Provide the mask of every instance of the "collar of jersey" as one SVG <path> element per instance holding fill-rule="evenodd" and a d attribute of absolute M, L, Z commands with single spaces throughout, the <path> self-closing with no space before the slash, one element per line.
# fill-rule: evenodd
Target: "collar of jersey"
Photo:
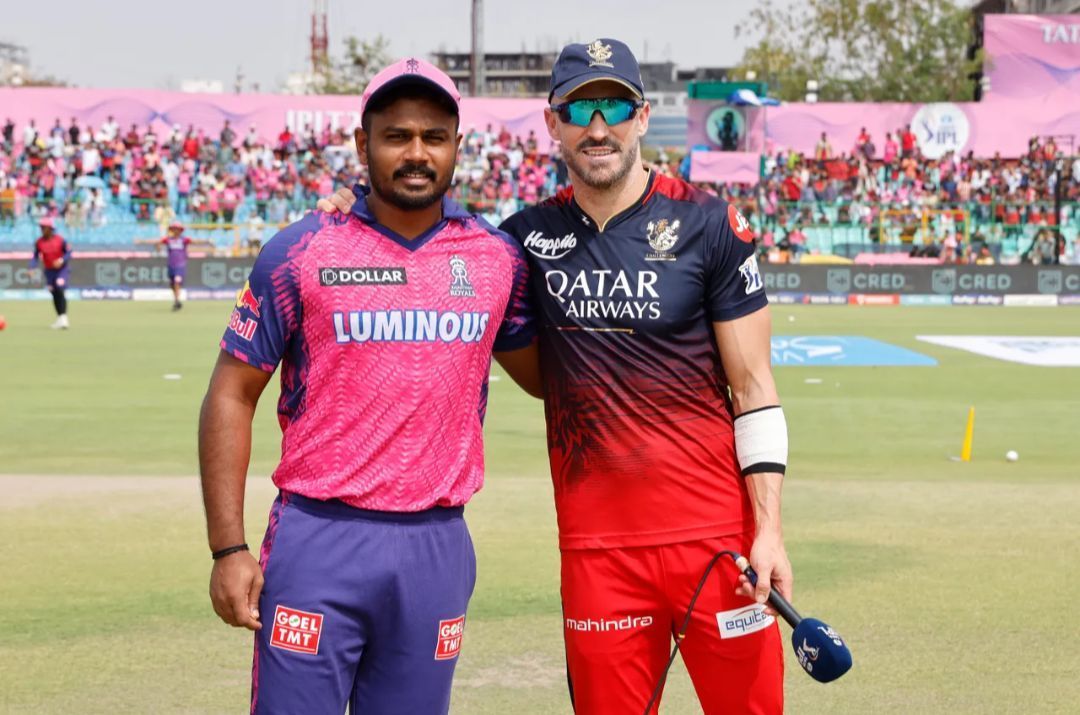
<path fill-rule="evenodd" d="M 450 219 L 464 220 L 472 217 L 465 209 L 455 202 L 444 196 L 442 200 L 442 208 L 443 218 L 422 234 L 413 239 L 406 238 L 389 228 L 379 223 L 369 209 L 366 198 L 370 192 L 370 188 L 356 183 L 352 188 L 352 192 L 357 198 L 351 210 L 352 214 L 381 234 L 410 251 L 416 251 L 440 233 Z"/>
<path fill-rule="evenodd" d="M 655 180 L 656 174 L 649 168 L 647 183 L 640 197 L 632 204 L 625 209 L 610 217 L 602 225 L 586 213 L 576 200 L 575 196 L 571 193 L 571 203 L 575 211 L 587 219 L 596 230 L 601 233 L 623 221 L 648 201 L 655 189 Z"/>

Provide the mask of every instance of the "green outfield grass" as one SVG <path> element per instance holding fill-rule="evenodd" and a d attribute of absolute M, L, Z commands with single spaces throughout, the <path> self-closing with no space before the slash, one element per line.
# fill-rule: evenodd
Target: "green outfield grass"
<path fill-rule="evenodd" d="M 790 713 L 1075 713 L 1080 699 L 1080 629 L 1071 613 L 1080 578 L 1080 369 L 1023 367 L 915 341 L 916 333 L 1080 335 L 1080 309 L 773 307 L 775 334 L 864 334 L 938 358 L 940 366 L 916 368 L 782 368 L 775 372 L 790 424 L 792 465 L 785 488 L 785 532 L 796 574 L 795 605 L 835 626 L 850 641 L 856 665 L 840 682 L 821 686 L 803 675 L 789 655 L 786 685 Z M 70 332 L 50 332 L 50 303 L 0 304 L 9 326 L 0 335 L 0 475 L 0 511 L 0 713 L 218 713 L 246 711 L 251 639 L 217 622 L 206 595 L 209 566 L 196 474 L 196 416 L 229 307 L 224 304 L 190 304 L 174 315 L 165 303 L 72 303 Z M 481 568 L 455 684 L 454 713 L 570 713 L 565 687 L 558 593 L 558 559 L 540 405 L 502 379 L 493 384 L 487 425 L 488 483 L 467 510 Z M 259 410 L 248 504 L 248 541 L 259 542 L 273 490 L 268 480 L 279 446 L 273 389 Z M 663 713 L 699 713 L 685 672 L 677 672 L 667 688 Z M 977 407 L 974 462 L 956 463 L 968 407 Z M 1019 463 L 1004 462 L 1008 448 L 1020 452 Z"/>

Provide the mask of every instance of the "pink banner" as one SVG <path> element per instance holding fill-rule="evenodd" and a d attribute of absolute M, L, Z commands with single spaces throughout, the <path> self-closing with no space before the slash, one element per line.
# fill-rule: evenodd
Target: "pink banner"
<path fill-rule="evenodd" d="M 57 118 L 65 128 L 74 116 L 81 125 L 101 126 L 111 114 L 125 131 L 133 122 L 142 128 L 151 123 L 160 136 L 175 123 L 186 129 L 190 124 L 216 137 L 227 118 L 241 138 L 252 125 L 264 140 L 273 141 L 286 126 L 295 132 L 310 124 L 321 130 L 329 123 L 333 129 L 343 127 L 351 132 L 359 123 L 359 97 L 325 95 L 303 96 L 260 94 L 194 94 L 148 90 L 61 89 L 53 88 L 0 88 L 0 122 L 10 117 L 20 129 L 33 118 L 40 132 L 47 132 Z M 461 107 L 461 130 L 466 133 L 472 126 L 483 131 L 489 123 L 497 131 L 504 126 L 514 135 L 525 138 L 530 130 L 535 131 L 541 151 L 547 151 L 550 143 L 542 114 L 544 99 L 464 98 Z"/>
<path fill-rule="evenodd" d="M 1001 99 L 1025 99 L 1039 101 L 1063 90 L 1076 97 L 1080 97 L 1080 15 L 986 15 L 984 22 L 984 46 L 987 57 L 986 74 L 990 83 L 985 98 L 990 101 Z"/>
<path fill-rule="evenodd" d="M 999 99 L 994 102 L 918 104 L 890 103 L 793 103 L 767 108 L 732 108 L 742 113 L 745 136 L 739 145 L 753 151 L 763 146 L 769 152 L 788 148 L 811 156 L 821 135 L 825 134 L 835 154 L 852 153 L 861 130 L 867 128 L 880 159 L 884 151 L 886 132 L 898 141 L 898 130 L 911 129 L 923 154 L 935 159 L 950 151 L 965 154 L 970 151 L 981 157 L 991 157 L 998 153 L 1005 157 L 1017 157 L 1027 152 L 1029 138 L 1036 136 L 1080 134 L 1080 95 L 1059 87 L 1036 106 L 1028 99 Z M 724 102 L 691 100 L 688 115 L 688 148 L 719 150 L 715 120 L 728 106 Z"/>
<path fill-rule="evenodd" d="M 691 158 L 690 179 L 694 182 L 737 183 L 757 184 L 760 176 L 760 153 L 750 152 L 692 151 Z"/>

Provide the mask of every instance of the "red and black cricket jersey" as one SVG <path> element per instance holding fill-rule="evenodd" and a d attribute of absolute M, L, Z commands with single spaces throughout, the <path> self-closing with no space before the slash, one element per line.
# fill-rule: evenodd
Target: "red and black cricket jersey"
<path fill-rule="evenodd" d="M 49 238 L 39 237 L 35 243 L 35 254 L 40 257 L 43 269 L 50 270 L 54 270 L 54 265 L 60 258 L 66 258 L 70 251 L 70 247 L 64 238 L 58 234 L 53 233 Z"/>
<path fill-rule="evenodd" d="M 681 181 L 652 174 L 642 198 L 601 227 L 578 206 L 570 190 L 513 216 L 499 227 L 521 241 L 529 257 L 532 286 L 542 325 L 540 339 L 550 460 L 562 549 L 655 545 L 746 532 L 753 528 L 752 508 L 735 458 L 732 409 L 712 323 L 736 319 L 766 307 L 767 300 L 755 257 L 751 228 L 734 207 Z"/>

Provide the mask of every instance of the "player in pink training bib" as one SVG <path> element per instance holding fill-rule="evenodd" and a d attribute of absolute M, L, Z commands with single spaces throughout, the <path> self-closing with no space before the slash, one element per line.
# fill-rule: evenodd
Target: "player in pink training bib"
<path fill-rule="evenodd" d="M 215 557 L 210 593 L 216 612 L 228 623 L 257 630 L 252 693 L 252 713 L 312 712 L 431 713 L 447 713 L 452 674 L 466 629 L 465 611 L 475 580 L 475 557 L 461 510 L 483 482 L 482 428 L 492 354 L 528 392 L 540 394 L 534 323 L 528 296 L 527 264 L 519 244 L 445 198 L 452 177 L 458 143 L 458 93 L 448 76 L 422 60 L 406 59 L 379 73 L 363 96 L 356 148 L 370 172 L 372 188 L 345 217 L 313 213 L 282 231 L 264 247 L 232 312 L 203 410 L 200 428 L 200 456 L 210 544 Z M 277 411 L 283 434 L 281 460 L 272 478 L 279 489 L 258 564 L 246 550 L 242 517 L 243 492 L 255 403 L 279 363 L 282 389 Z"/>

